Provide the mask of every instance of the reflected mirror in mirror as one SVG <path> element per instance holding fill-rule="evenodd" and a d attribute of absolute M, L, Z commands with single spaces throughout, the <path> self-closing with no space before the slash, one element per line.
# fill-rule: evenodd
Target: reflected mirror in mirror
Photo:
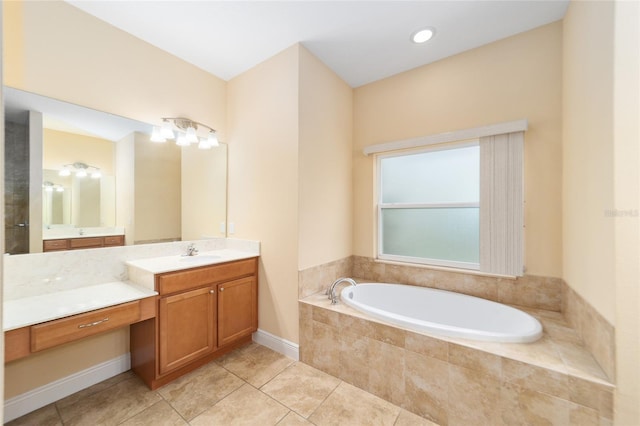
<path fill-rule="evenodd" d="M 93 231 L 104 233 L 105 229 L 125 234 L 125 245 L 226 236 L 226 198 L 227 144 L 208 150 L 198 150 L 197 144 L 178 148 L 174 142 L 154 143 L 150 141 L 152 125 L 94 110 L 11 88 L 5 86 L 5 252 L 13 254 L 41 252 L 44 239 L 68 237 L 79 233 L 89 237 Z M 77 169 L 85 169 L 87 176 L 77 177 Z M 35 185 L 43 190 L 30 191 Z"/>

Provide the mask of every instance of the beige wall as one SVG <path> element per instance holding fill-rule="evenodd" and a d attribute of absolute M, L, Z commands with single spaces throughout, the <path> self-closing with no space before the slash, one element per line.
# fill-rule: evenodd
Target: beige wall
<path fill-rule="evenodd" d="M 236 237 L 261 240 L 260 301 L 260 329 L 294 342 L 298 342 L 298 270 L 346 257 L 351 254 L 351 131 L 352 90 L 321 62 L 300 45 L 295 45 L 230 81 L 228 88 L 229 170 L 229 222 L 235 222 Z"/>
<path fill-rule="evenodd" d="M 102 174 L 112 176 L 115 174 L 114 159 L 115 144 L 108 140 L 50 129 L 44 129 L 43 134 L 43 169 L 60 170 L 63 165 L 70 164 L 77 162 L 83 162 L 101 169 Z"/>
<path fill-rule="evenodd" d="M 615 6 L 614 53 L 614 160 L 615 207 L 622 210 L 635 209 L 636 217 L 622 217 L 616 220 L 615 226 L 616 280 L 616 377 L 617 390 L 615 402 L 616 425 L 640 424 L 640 369 L 638 360 L 640 360 L 640 219 L 636 214 L 640 209 L 640 8 L 639 2 L 617 2 Z"/>
<path fill-rule="evenodd" d="M 640 424 L 640 371 L 638 367 L 640 356 L 640 296 L 639 289 L 640 227 L 637 213 L 639 208 L 640 168 L 640 88 L 638 78 L 640 74 L 640 9 L 637 2 L 572 2 L 564 19 L 563 118 L 564 171 L 563 176 L 564 277 L 567 283 L 610 322 L 615 325 L 616 347 L 616 370 L 615 425 Z M 632 216 L 623 216 L 630 211 Z"/>
<path fill-rule="evenodd" d="M 561 107 L 562 24 L 557 22 L 394 76 L 357 88 L 354 97 L 354 255 L 373 256 L 375 252 L 374 242 L 373 157 L 364 157 L 361 149 L 368 145 L 526 118 L 530 122 L 525 137 L 525 210 L 526 228 L 525 263 L 529 274 L 560 277 L 562 272 L 561 203 Z"/>
<path fill-rule="evenodd" d="M 4 188 L 4 107 L 3 92 L 0 90 L 0 114 L 3 118 L 0 122 L 0 171 L 0 186 Z M 4 37 L 0 31 L 0 79 L 2 78 L 4 66 L 2 42 Z M 4 261 L 0 259 L 0 289 L 3 289 Z M 3 324 L 3 294 L 0 290 L 0 328 Z M 0 360 L 4 366 L 4 339 L 0 339 Z M 2 253 L 4 253 L 4 230 L 0 232 L 0 248 Z M 0 386 L 0 401 L 4 401 L 4 386 Z M 0 404 L 0 418 L 4 419 L 4 404 Z M 0 191 L 0 205 L 4 205 L 4 191 Z M 4 209 L 0 209 L 0 223 L 4 223 Z M 4 369 L 0 369 L 0 383 L 4 383 Z M 3 4 L 0 4 L 0 21 L 3 16 Z"/>
<path fill-rule="evenodd" d="M 206 123 L 217 129 L 222 140 L 226 137 L 226 82 L 103 22 L 61 1 L 43 2 L 3 2 L 4 84 L 13 87 L 146 122 L 160 124 L 160 118 L 168 116 L 188 116 L 194 120 Z M 12 370 L 13 364 L 6 367 L 6 387 L 10 391 L 24 381 L 30 389 L 49 383 L 49 377 L 36 372 L 46 369 L 63 372 L 67 375 L 106 360 L 103 345 L 89 340 L 86 348 L 77 354 L 84 362 L 73 363 L 63 357 L 49 356 L 48 352 L 34 359 L 31 367 L 18 376 Z M 116 351 L 107 353 L 110 358 L 125 353 L 128 349 L 120 345 L 113 345 Z M 124 329 L 117 332 L 119 339 L 126 339 L 128 334 Z"/>
<path fill-rule="evenodd" d="M 350 256 L 352 252 L 352 137 L 352 89 L 331 70 L 304 48 L 300 48 L 299 137 L 299 229 L 298 233 L 299 249 L 298 267 L 301 270 Z"/>
<path fill-rule="evenodd" d="M 615 324 L 614 243 L 614 220 L 606 216 L 605 212 L 614 208 L 613 163 L 613 2 L 572 2 L 564 19 L 563 56 L 563 167 L 563 276 L 566 282 L 610 322 Z M 596 25 L 599 31 L 586 31 Z"/>
<path fill-rule="evenodd" d="M 298 73 L 299 46 L 293 46 L 228 82 L 228 108 L 229 180 L 228 221 L 235 223 L 235 237 L 260 240 L 261 244 L 261 263 L 259 278 L 259 327 L 270 333 L 292 341 L 298 341 L 297 307 L 298 221 Z"/>

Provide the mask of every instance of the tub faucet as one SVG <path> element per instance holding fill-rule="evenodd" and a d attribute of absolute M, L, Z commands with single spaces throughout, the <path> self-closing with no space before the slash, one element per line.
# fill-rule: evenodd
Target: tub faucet
<path fill-rule="evenodd" d="M 331 301 L 331 304 L 337 304 L 337 296 L 335 293 L 335 287 L 339 284 L 343 282 L 346 282 L 352 285 L 352 286 L 356 286 L 356 282 L 353 279 L 349 278 L 339 278 L 330 285 L 325 293 Z"/>
<path fill-rule="evenodd" d="M 182 256 L 194 256 L 198 254 L 198 250 L 192 242 L 188 247 L 187 246 L 186 253 Z"/>

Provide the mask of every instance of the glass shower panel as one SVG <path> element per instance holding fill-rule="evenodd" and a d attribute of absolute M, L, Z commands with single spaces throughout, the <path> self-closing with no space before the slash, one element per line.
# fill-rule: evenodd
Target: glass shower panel
<path fill-rule="evenodd" d="M 466 208 L 382 209 L 382 225 L 383 229 L 382 254 L 473 263 L 479 263 L 479 207 Z"/>

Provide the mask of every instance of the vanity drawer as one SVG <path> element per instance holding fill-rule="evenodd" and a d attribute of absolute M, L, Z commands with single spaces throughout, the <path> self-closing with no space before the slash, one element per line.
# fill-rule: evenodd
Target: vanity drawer
<path fill-rule="evenodd" d="M 116 235 L 114 236 L 105 236 L 104 239 L 104 246 L 123 246 L 124 244 L 124 235 Z"/>
<path fill-rule="evenodd" d="M 43 243 L 43 251 L 48 252 L 46 251 L 67 250 L 68 248 L 68 244 L 69 240 L 65 239 L 61 239 L 59 240 L 44 240 Z"/>
<path fill-rule="evenodd" d="M 71 249 L 85 248 L 102 247 L 103 245 L 103 237 L 88 237 L 86 238 L 73 238 L 69 240 Z"/>
<path fill-rule="evenodd" d="M 205 285 L 234 279 L 256 274 L 257 272 L 257 262 L 256 258 L 209 266 L 190 270 L 177 271 L 157 276 L 157 291 L 162 295 L 183 291 Z"/>
<path fill-rule="evenodd" d="M 31 327 L 31 351 L 34 352 L 49 348 L 58 345 L 120 327 L 139 321 L 140 317 L 139 301 L 134 301 L 90 312 L 35 325 Z"/>

